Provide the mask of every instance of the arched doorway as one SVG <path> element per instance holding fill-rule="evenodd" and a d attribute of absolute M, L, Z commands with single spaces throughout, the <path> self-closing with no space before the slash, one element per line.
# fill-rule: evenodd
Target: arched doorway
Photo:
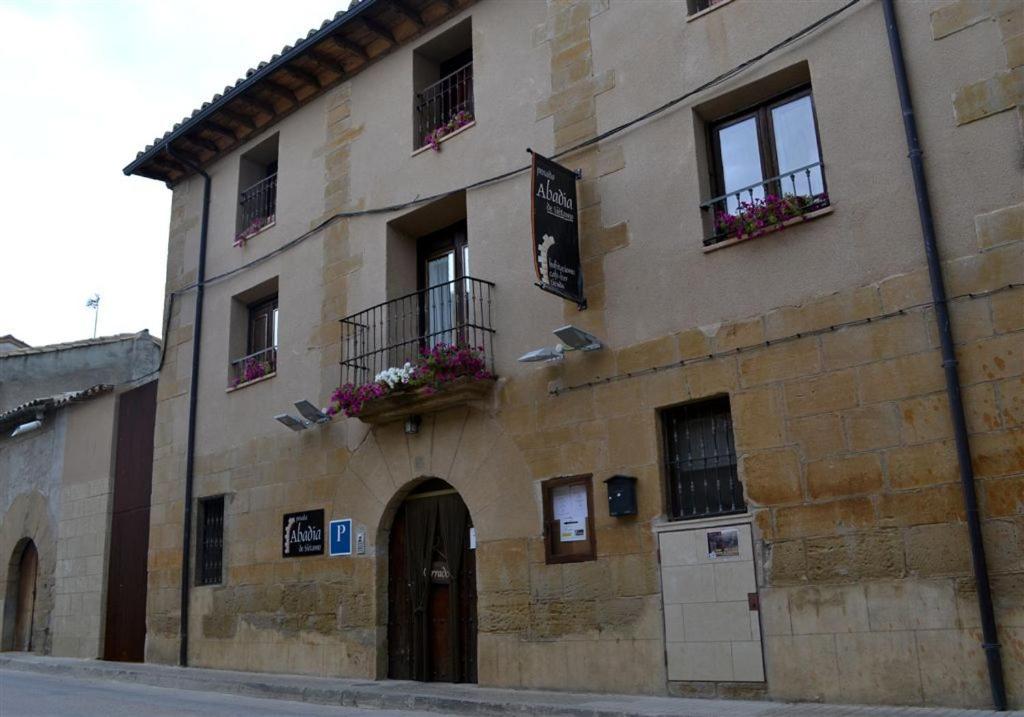
<path fill-rule="evenodd" d="M 19 557 L 16 552 L 12 565 L 16 572 L 16 587 L 14 605 L 15 615 L 13 633 L 13 638 L 11 646 L 14 651 L 32 651 L 32 630 L 34 614 L 36 589 L 36 580 L 38 569 L 38 553 L 33 541 L 27 539 Z"/>
<path fill-rule="evenodd" d="M 477 682 L 477 641 L 475 552 L 470 545 L 471 518 L 463 500 L 449 484 L 439 479 L 428 479 L 415 488 L 398 508 L 390 531 L 388 586 L 388 676 L 393 679 L 452 682 Z"/>

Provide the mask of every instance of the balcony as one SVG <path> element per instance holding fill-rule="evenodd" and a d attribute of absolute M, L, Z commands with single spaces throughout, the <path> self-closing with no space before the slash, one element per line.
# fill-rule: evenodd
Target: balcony
<path fill-rule="evenodd" d="M 465 276 L 376 305 L 340 320 L 342 332 L 341 355 L 341 384 L 359 387 L 376 382 L 383 371 L 421 362 L 422 356 L 436 347 L 469 347 L 479 359 L 485 379 L 469 375 L 455 376 L 431 386 L 401 387 L 366 402 L 357 413 L 358 417 L 366 423 L 384 423 L 417 414 L 431 413 L 487 396 L 494 385 L 492 301 L 493 282 Z"/>
<path fill-rule="evenodd" d="M 455 132 L 471 123 L 474 116 L 473 75 L 473 66 L 470 62 L 432 84 L 417 94 L 415 103 L 417 149 L 430 145 L 436 145 L 444 136 Z"/>
<path fill-rule="evenodd" d="M 242 242 L 276 222 L 276 196 L 277 176 L 276 172 L 254 184 L 240 193 L 239 207 L 240 211 L 240 231 L 238 237 Z"/>
<path fill-rule="evenodd" d="M 760 236 L 821 215 L 829 211 L 830 201 L 824 184 L 823 163 L 817 162 L 730 192 L 703 202 L 699 207 L 710 216 L 704 224 L 709 233 L 703 241 L 706 251 Z"/>
<path fill-rule="evenodd" d="M 248 355 L 232 361 L 230 365 L 228 386 L 228 390 L 239 388 L 268 378 L 276 374 L 277 354 L 278 348 L 274 346 Z"/>

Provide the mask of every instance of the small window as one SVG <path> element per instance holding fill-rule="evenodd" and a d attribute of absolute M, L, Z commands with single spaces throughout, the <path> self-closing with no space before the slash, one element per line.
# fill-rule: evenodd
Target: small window
<path fill-rule="evenodd" d="M 777 225 L 824 207 L 829 204 L 811 89 L 806 87 L 753 106 L 709 125 L 713 198 L 701 206 L 711 212 L 711 233 L 704 243 L 708 245 L 733 237 L 757 235 Z"/>
<path fill-rule="evenodd" d="M 279 319 L 278 298 L 275 296 L 250 305 L 248 311 L 246 350 L 245 355 L 232 361 L 231 368 L 230 387 L 234 388 L 276 373 L 277 365 Z"/>
<path fill-rule="evenodd" d="M 415 50 L 413 64 L 414 108 L 414 150 L 429 146 L 439 150 L 439 143 L 447 136 L 475 122 L 473 75 L 473 62 L 471 21 L 467 19 Z"/>
<path fill-rule="evenodd" d="M 223 538 L 224 516 L 224 496 L 199 499 L 199 511 L 196 570 L 196 585 L 220 584 L 223 578 Z"/>
<path fill-rule="evenodd" d="M 742 487 L 738 477 L 730 408 L 727 396 L 681 406 L 664 411 L 661 416 L 664 435 L 665 469 L 668 485 L 668 509 L 671 519 L 701 518 L 746 512 Z"/>
<path fill-rule="evenodd" d="M 589 561 L 596 559 L 596 540 L 593 516 L 592 475 L 581 475 L 555 478 L 542 482 L 545 547 L 545 557 L 548 564 Z"/>
<path fill-rule="evenodd" d="M 688 13 L 692 15 L 696 13 L 701 12 L 721 3 L 725 2 L 725 0 L 687 0 L 688 9 Z"/>
<path fill-rule="evenodd" d="M 239 171 L 239 202 L 238 207 L 235 245 L 241 245 L 255 234 L 276 223 L 277 207 L 276 203 L 278 170 L 278 136 L 276 134 L 241 156 Z"/>

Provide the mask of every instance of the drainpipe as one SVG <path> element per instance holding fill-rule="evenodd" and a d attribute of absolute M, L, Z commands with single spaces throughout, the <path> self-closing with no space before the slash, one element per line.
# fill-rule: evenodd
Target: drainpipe
<path fill-rule="evenodd" d="M 939 333 L 946 388 L 953 424 L 959 471 L 969 535 L 971 554 L 983 635 L 982 647 L 985 653 L 994 708 L 1001 711 L 1008 708 L 987 564 L 984 547 L 971 454 L 958 374 L 946 292 L 930 203 L 921 150 L 897 21 L 892 0 L 882 0 L 887 33 L 902 112 L 928 268 L 933 301 Z"/>
<path fill-rule="evenodd" d="M 202 176 L 204 183 L 202 216 L 200 228 L 200 238 L 196 285 L 196 298 L 193 331 L 187 438 L 181 583 L 180 588 L 180 625 L 179 666 L 188 666 L 188 639 L 191 537 L 196 415 L 203 305 L 211 180 L 209 174 L 190 161 L 177 155 L 169 143 L 165 147 L 168 154 L 176 161 Z"/>

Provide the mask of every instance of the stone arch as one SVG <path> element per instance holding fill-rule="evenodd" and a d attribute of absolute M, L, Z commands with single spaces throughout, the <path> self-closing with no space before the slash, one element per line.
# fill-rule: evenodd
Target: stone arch
<path fill-rule="evenodd" d="M 4 588 L 0 625 L 2 629 L 2 650 L 8 650 L 13 648 L 15 613 L 17 601 L 19 562 L 26 545 L 31 541 L 38 554 L 34 610 L 31 643 L 33 652 L 50 654 L 52 641 L 51 618 L 54 602 L 54 588 L 56 557 L 56 542 L 46 498 L 37 491 L 20 495 L 13 501 L 0 524 L 0 555 L 5 558 L 0 565 L 0 583 Z"/>
<path fill-rule="evenodd" d="M 530 539 L 541 537 L 540 496 L 528 465 L 513 439 L 489 413 L 474 407 L 463 407 L 423 416 L 418 433 L 408 436 L 401 421 L 373 427 L 351 455 L 338 482 L 333 505 L 347 505 L 346 512 L 365 521 L 367 533 L 367 556 L 373 563 L 374 585 L 374 627 L 376 631 L 376 677 L 383 678 L 387 673 L 386 633 L 387 629 L 388 545 L 392 521 L 399 506 L 416 486 L 432 477 L 448 482 L 464 500 L 476 528 L 478 616 L 482 637 L 487 623 L 486 594 L 492 591 L 523 591 L 528 595 L 528 552 Z M 512 565 L 487 556 L 493 554 L 511 555 L 522 564 Z M 481 684 L 489 680 L 481 659 Z"/>

